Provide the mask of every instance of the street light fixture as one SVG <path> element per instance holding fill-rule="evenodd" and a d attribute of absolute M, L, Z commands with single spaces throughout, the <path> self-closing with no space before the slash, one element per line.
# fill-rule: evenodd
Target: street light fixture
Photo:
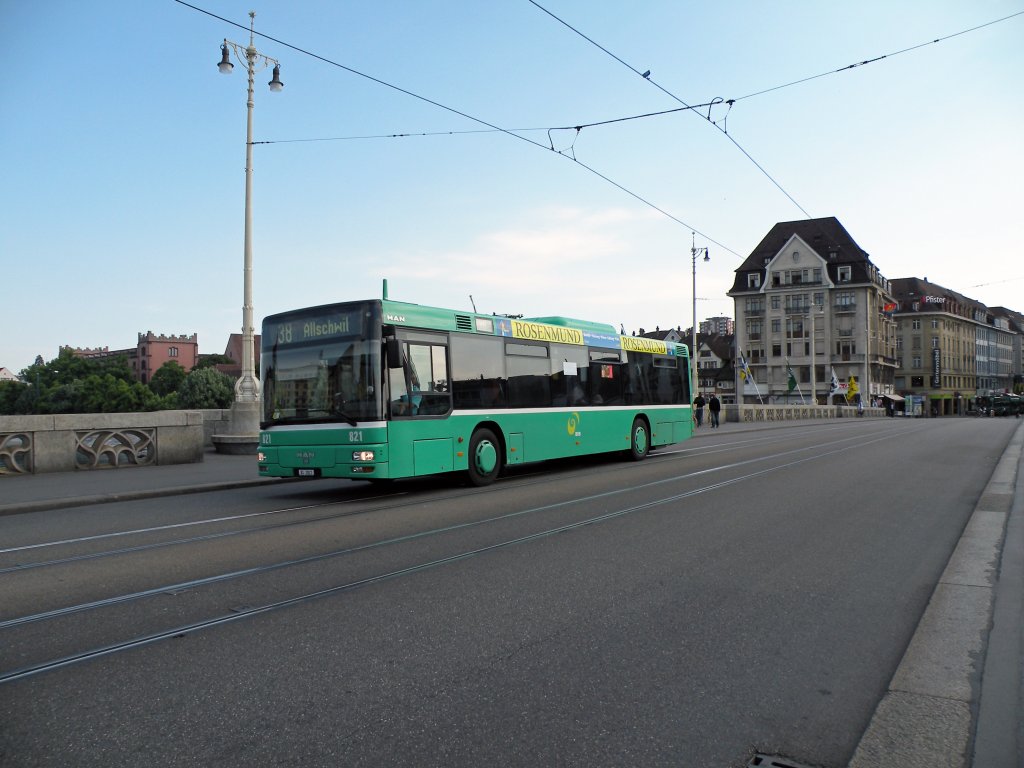
<path fill-rule="evenodd" d="M 268 84 L 272 92 L 279 92 L 283 87 L 280 77 L 280 66 L 277 60 L 259 53 L 254 45 L 254 11 L 250 11 L 250 40 L 247 46 L 224 39 L 221 49 L 222 58 L 217 67 L 222 74 L 230 74 L 233 70 L 231 51 L 246 68 L 248 76 L 247 121 L 245 187 L 244 250 L 244 283 L 242 365 L 241 375 L 235 385 L 235 405 L 241 407 L 233 410 L 234 434 L 251 434 L 255 443 L 259 420 L 260 383 L 255 374 L 254 334 L 252 296 L 252 201 L 254 78 L 255 72 L 273 65 L 272 79 Z"/>
<path fill-rule="evenodd" d="M 697 338 L 696 301 L 696 266 L 698 254 L 703 253 L 705 263 L 711 261 L 707 247 L 696 248 L 694 240 L 695 233 L 691 231 L 692 244 L 691 248 L 692 264 L 692 317 L 691 340 L 691 401 L 696 396 L 697 386 L 697 353 L 696 342 Z"/>

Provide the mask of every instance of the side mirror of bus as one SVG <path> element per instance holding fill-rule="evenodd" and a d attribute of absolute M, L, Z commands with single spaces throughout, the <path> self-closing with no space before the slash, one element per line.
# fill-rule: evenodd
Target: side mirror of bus
<path fill-rule="evenodd" d="M 389 369 L 402 369 L 403 363 L 401 349 L 401 344 L 395 336 L 385 337 L 385 349 L 387 365 Z"/>

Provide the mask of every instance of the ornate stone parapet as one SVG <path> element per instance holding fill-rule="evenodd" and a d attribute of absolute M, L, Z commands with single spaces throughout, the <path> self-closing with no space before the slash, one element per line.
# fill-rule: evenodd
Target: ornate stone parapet
<path fill-rule="evenodd" d="M 851 406 L 827 405 L 829 406 L 796 404 L 784 405 L 771 404 L 767 405 L 725 405 L 726 420 L 750 423 L 765 422 L 780 422 L 813 419 L 831 419 L 857 416 L 857 407 Z M 865 416 L 880 417 L 886 415 L 883 408 L 864 408 L 863 412 Z"/>
<path fill-rule="evenodd" d="M 156 453 L 156 428 L 142 429 L 108 429 L 84 431 L 77 432 L 76 455 L 76 468 L 83 469 L 116 468 L 129 465 L 142 466 L 155 463 Z"/>
<path fill-rule="evenodd" d="M 27 432 L 0 433 L 0 475 L 27 474 L 33 472 L 32 461 L 32 434 Z"/>
<path fill-rule="evenodd" d="M 194 463 L 202 461 L 204 453 L 204 429 L 203 414 L 197 411 L 159 411 L 146 413 L 49 415 L 45 416 L 0 416 L 0 476 L 19 474 L 79 470 L 111 469 L 158 464 Z"/>

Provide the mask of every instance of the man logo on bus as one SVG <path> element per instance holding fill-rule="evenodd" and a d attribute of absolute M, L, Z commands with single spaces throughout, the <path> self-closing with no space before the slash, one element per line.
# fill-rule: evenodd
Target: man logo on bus
<path fill-rule="evenodd" d="M 576 430 L 580 420 L 580 416 L 578 412 L 573 412 L 567 422 L 567 431 L 570 436 L 580 437 L 580 433 Z"/>

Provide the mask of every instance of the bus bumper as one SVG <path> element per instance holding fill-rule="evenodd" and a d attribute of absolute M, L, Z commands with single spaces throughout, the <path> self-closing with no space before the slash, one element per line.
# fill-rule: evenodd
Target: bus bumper
<path fill-rule="evenodd" d="M 265 477 L 296 477 L 317 478 L 322 477 L 356 479 L 389 478 L 386 444 L 341 447 L 335 446 L 292 446 L 276 448 L 261 448 L 257 455 L 259 475 Z"/>

